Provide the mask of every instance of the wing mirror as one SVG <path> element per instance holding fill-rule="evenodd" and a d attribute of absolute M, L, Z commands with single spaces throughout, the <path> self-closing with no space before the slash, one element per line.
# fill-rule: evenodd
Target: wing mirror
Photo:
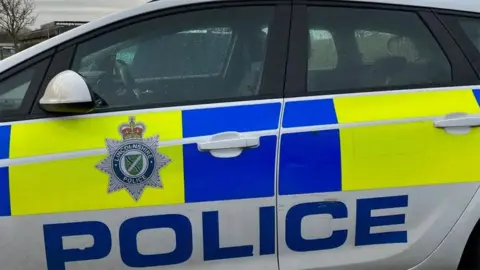
<path fill-rule="evenodd" d="M 59 113 L 85 113 L 91 111 L 95 106 L 94 100 L 86 82 L 85 81 L 82 76 L 75 72 L 70 70 L 66 70 L 56 75 L 49 83 L 42 98 L 39 101 L 40 106 L 44 111 Z"/>

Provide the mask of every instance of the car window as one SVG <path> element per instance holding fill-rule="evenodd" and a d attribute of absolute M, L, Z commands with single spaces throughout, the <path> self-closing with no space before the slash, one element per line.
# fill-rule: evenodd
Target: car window
<path fill-rule="evenodd" d="M 48 60 L 44 60 L 44 61 L 32 66 L 13 75 L 7 78 L 0 82 L 0 114 L 10 114 L 15 113 L 21 108 L 26 96 L 29 89 L 34 80 L 35 76 L 40 72 L 44 73 L 46 68 L 45 61 Z"/>
<path fill-rule="evenodd" d="M 405 36 L 401 36 L 397 34 L 385 32 L 364 30 L 355 30 L 355 37 L 357 45 L 362 57 L 362 62 L 365 64 L 372 64 L 382 58 L 392 56 L 404 57 L 407 61 L 412 63 L 418 60 L 419 54 L 418 50 L 410 38 Z"/>
<path fill-rule="evenodd" d="M 175 33 L 148 40 L 140 44 L 145 51 L 168 52 L 163 54 L 154 62 L 148 61 L 152 56 L 145 53 L 135 54 L 133 58 L 137 57 L 136 62 L 143 62 L 147 64 L 131 66 L 131 71 L 136 78 L 154 78 L 160 75 L 164 78 L 170 78 L 194 76 L 203 76 L 208 77 L 220 74 L 228 61 L 228 52 L 232 45 L 233 30 L 229 27 L 215 28 L 216 27 L 204 28 L 200 28 Z"/>
<path fill-rule="evenodd" d="M 121 50 L 116 53 L 116 60 L 119 60 L 123 61 L 129 65 L 131 65 L 136 52 L 138 47 L 137 44 L 135 44 L 131 46 Z"/>
<path fill-rule="evenodd" d="M 310 6 L 308 10 L 309 33 L 323 29 L 321 33 L 332 33 L 323 35 L 322 43 L 310 38 L 309 58 L 308 91 L 318 91 L 347 90 L 363 88 L 396 87 L 415 85 L 441 84 L 452 82 L 451 66 L 446 56 L 429 30 L 417 14 L 412 12 L 368 9 Z M 324 66 L 327 60 L 336 63 L 324 69 L 311 70 L 316 66 Z"/>
<path fill-rule="evenodd" d="M 336 68 L 338 59 L 337 53 L 334 41 L 332 34 L 328 31 L 324 29 L 310 29 L 309 33 L 310 37 L 310 53 L 309 70 L 331 70 Z"/>
<path fill-rule="evenodd" d="M 101 100 L 101 106 L 110 107 L 141 105 L 152 103 L 168 103 L 199 102 L 210 100 L 256 96 L 260 94 L 263 66 L 265 61 L 268 32 L 272 22 L 274 7 L 266 6 L 234 7 L 196 11 L 166 16 L 130 25 L 94 38 L 78 45 L 72 66 L 72 70 L 79 72 L 85 79 L 90 88 Z"/>
<path fill-rule="evenodd" d="M 479 51 L 480 53 L 480 19 L 470 18 L 459 18 L 459 23 L 461 27 L 471 41 Z"/>

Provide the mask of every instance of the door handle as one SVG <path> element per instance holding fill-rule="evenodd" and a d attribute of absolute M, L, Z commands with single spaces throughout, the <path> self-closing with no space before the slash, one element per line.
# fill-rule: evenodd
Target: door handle
<path fill-rule="evenodd" d="M 480 126 L 480 117 L 476 116 L 463 116 L 458 118 L 446 119 L 438 120 L 434 122 L 435 127 L 440 128 L 445 128 L 466 127 L 476 127 Z"/>
<path fill-rule="evenodd" d="M 235 149 L 239 149 L 250 148 L 259 146 L 260 142 L 258 137 L 243 137 L 239 138 L 221 139 L 207 142 L 203 142 L 198 144 L 199 151 L 211 151 L 216 150 Z"/>
<path fill-rule="evenodd" d="M 245 148 L 252 148 L 260 146 L 260 138 L 256 136 L 242 134 L 237 132 L 226 132 L 213 135 L 208 141 L 198 142 L 198 150 L 202 152 L 208 151 L 213 156 L 217 158 L 231 158 L 238 157 L 242 153 Z"/>

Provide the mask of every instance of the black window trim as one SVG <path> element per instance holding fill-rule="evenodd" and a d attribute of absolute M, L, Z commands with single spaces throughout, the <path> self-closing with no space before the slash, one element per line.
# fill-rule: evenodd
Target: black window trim
<path fill-rule="evenodd" d="M 324 1 L 320 0 L 297 0 L 294 5 L 292 15 L 291 37 L 289 42 L 290 46 L 289 65 L 286 80 L 285 97 L 289 97 L 348 94 L 397 90 L 405 90 L 444 87 L 451 87 L 469 85 L 473 85 L 478 83 L 478 76 L 474 71 L 472 66 L 458 45 L 447 30 L 438 19 L 431 8 L 400 5 L 354 2 L 344 2 L 328 0 Z M 392 10 L 407 11 L 417 13 L 441 48 L 451 65 L 452 77 L 452 81 L 448 83 L 436 84 L 417 84 L 386 87 L 352 88 L 353 89 L 315 91 L 307 92 L 308 54 L 308 19 L 306 15 L 308 6 L 340 7 L 355 8 L 368 8 L 382 10 Z"/>
<path fill-rule="evenodd" d="M 434 12 L 430 10 L 431 11 L 424 11 L 420 12 L 420 15 L 445 54 L 448 60 L 450 61 L 453 80 L 451 84 L 441 85 L 444 86 L 454 86 L 474 84 L 477 82 L 478 78 L 477 74 L 476 74 L 472 65 L 455 40 L 437 17 Z"/>
<path fill-rule="evenodd" d="M 45 77 L 41 85 L 39 85 L 39 90 L 34 97 L 35 101 L 32 105 L 31 113 L 30 118 L 34 119 L 38 118 L 42 118 L 44 115 L 48 113 L 41 109 L 39 105 L 39 101 L 42 97 L 50 81 L 58 74 L 63 71 L 68 69 L 71 64 L 75 50 L 75 46 L 71 46 L 67 48 L 60 51 L 57 51 L 51 60 L 51 64 L 45 74 Z"/>
<path fill-rule="evenodd" d="M 476 13 L 468 12 L 456 11 L 452 11 L 440 9 L 433 9 L 434 13 L 451 35 L 457 43 L 471 63 L 476 72 L 479 77 L 480 75 L 480 52 L 473 43 L 462 28 L 458 23 L 457 18 L 473 19 L 477 19 L 480 23 L 480 14 Z"/>
<path fill-rule="evenodd" d="M 21 104 L 20 108 L 11 112 L 5 111 L 0 113 L 0 122 L 11 122 L 31 119 L 30 118 L 30 113 L 37 95 L 39 89 L 44 80 L 45 75 L 50 65 L 55 49 L 50 49 L 39 54 L 27 60 L 22 62 L 0 74 L 0 83 L 37 65 L 39 65 L 32 78 Z"/>
<path fill-rule="evenodd" d="M 146 109 L 221 103 L 268 99 L 283 98 L 284 81 L 287 62 L 287 56 L 291 10 L 292 4 L 292 0 L 285 0 L 267 1 L 263 0 L 261 1 L 223 1 L 207 3 L 195 4 L 156 11 L 133 17 L 108 25 L 58 45 L 58 51 L 69 52 L 62 57 L 54 57 L 55 64 L 51 66 L 47 73 L 48 75 L 39 92 L 36 99 L 37 102 L 33 111 L 32 118 L 48 118 L 71 115 L 73 114 L 57 114 L 46 112 L 38 107 L 38 101 L 44 92 L 49 80 L 62 71 L 70 68 L 74 58 L 77 45 L 91 39 L 114 30 L 119 29 L 125 26 L 160 17 L 193 11 L 215 8 L 253 6 L 270 6 L 274 7 L 274 16 L 271 30 L 270 28 L 267 44 L 267 52 L 261 84 L 266 93 L 254 96 L 206 100 L 186 102 L 159 103 L 142 105 L 116 107 L 96 110 L 88 114 L 98 114 L 112 112 L 141 110 Z"/>

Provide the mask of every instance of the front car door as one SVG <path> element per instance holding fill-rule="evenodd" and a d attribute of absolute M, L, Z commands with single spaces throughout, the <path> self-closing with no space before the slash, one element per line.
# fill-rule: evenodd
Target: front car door
<path fill-rule="evenodd" d="M 84 76 L 99 106 L 92 114 L 60 117 L 34 108 L 33 116 L 41 119 L 8 124 L 9 151 L 6 162 L 8 189 L 3 189 L 2 204 L 11 211 L 0 222 L 2 243 L 0 261 L 5 269 L 128 269 L 142 267 L 176 266 L 182 269 L 278 269 L 275 228 L 277 141 L 282 103 L 290 4 L 277 3 L 244 5 L 232 2 L 227 5 L 195 5 L 185 9 L 174 9 L 106 27 L 72 42 L 55 56 L 43 88 L 48 84 L 48 79 L 62 70 L 72 70 Z"/>
<path fill-rule="evenodd" d="M 473 90 L 477 77 L 461 52 L 429 10 L 359 4 L 343 4 L 318 5 L 313 2 L 296 5 L 292 21 L 292 36 L 284 115 L 282 121 L 279 181 L 279 259 L 281 269 L 378 269 L 389 268 L 408 269 L 419 264 L 431 254 L 452 228 L 478 189 L 480 176 L 476 169 L 477 154 L 480 149 L 480 129 L 450 126 L 448 120 L 480 113 L 479 103 Z"/>

